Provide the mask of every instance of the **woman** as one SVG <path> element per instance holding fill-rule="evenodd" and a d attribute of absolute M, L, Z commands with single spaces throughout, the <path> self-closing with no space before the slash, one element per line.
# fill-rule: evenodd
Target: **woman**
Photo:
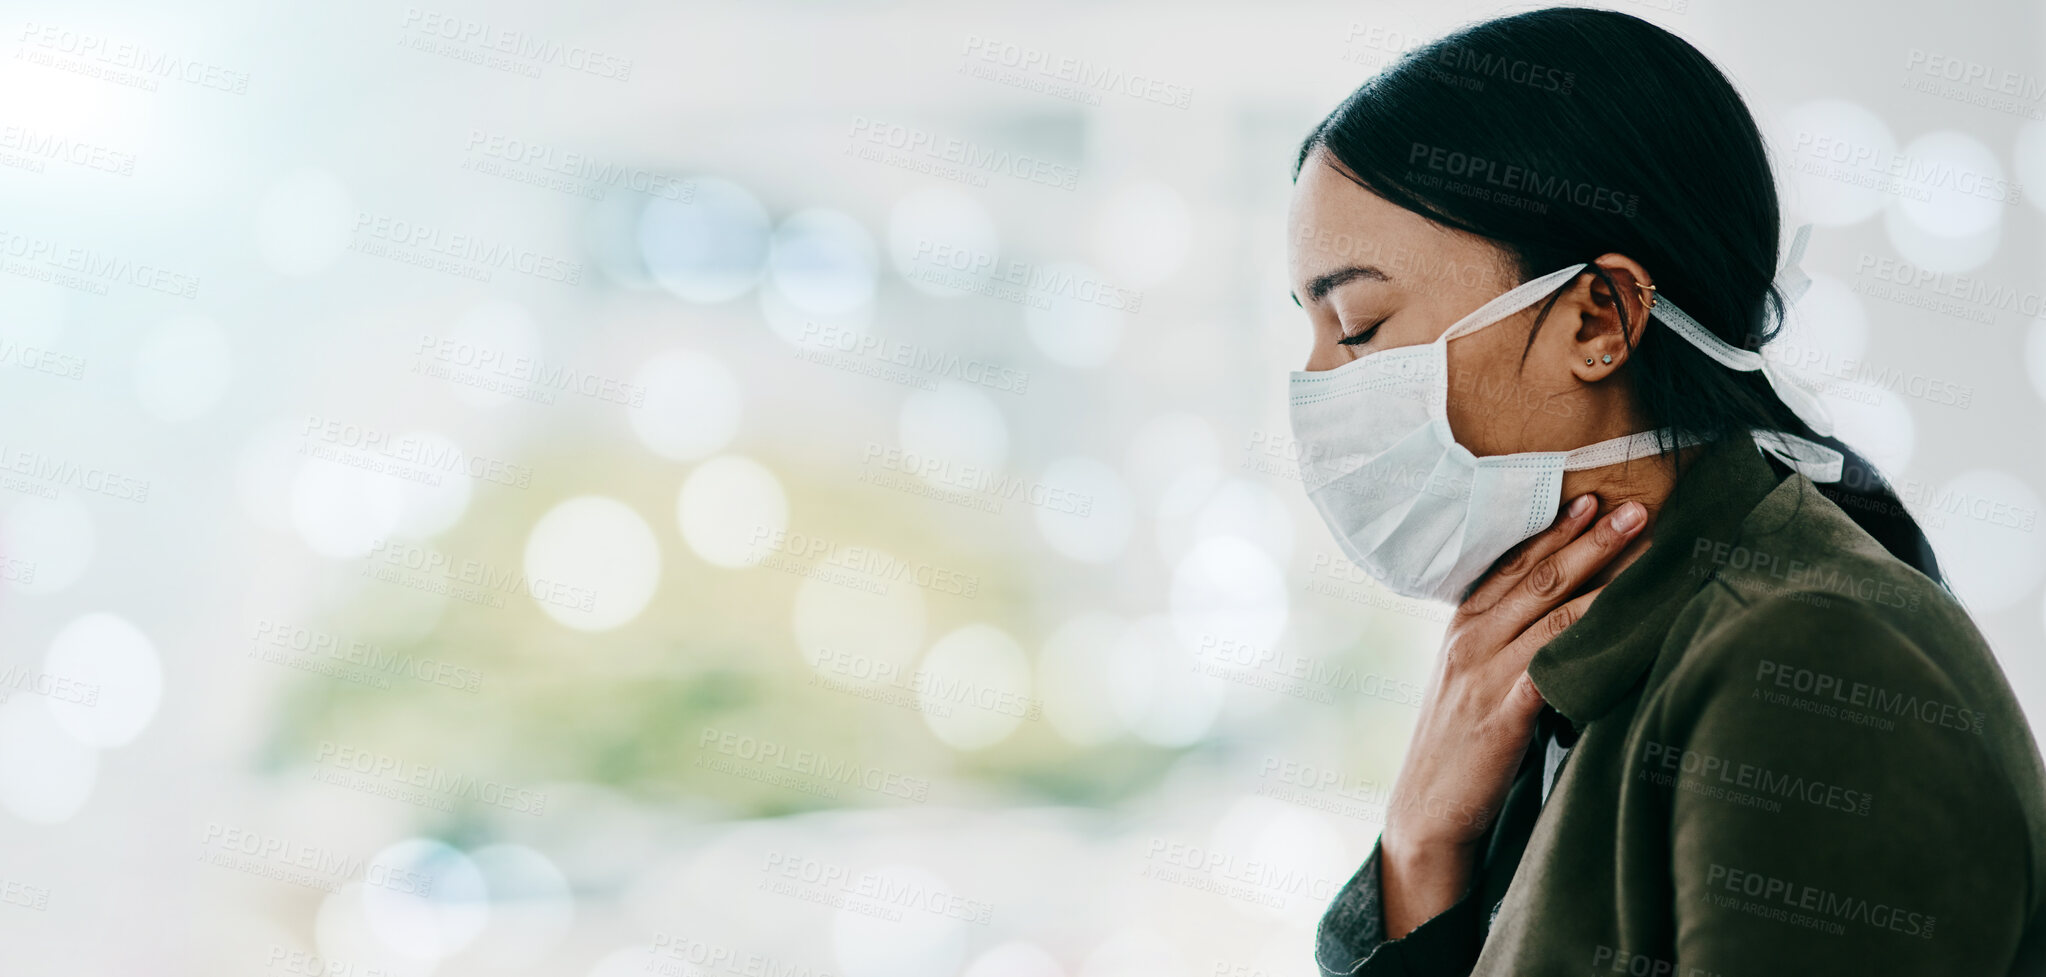
<path fill-rule="evenodd" d="M 1289 275 L 1315 335 L 1307 370 L 1292 375 L 1291 409 L 1308 493 L 1348 556 L 1397 593 L 1458 603 L 1376 847 L 1329 908 L 1316 934 L 1324 974 L 2016 974 L 2046 970 L 2046 778 L 2030 731 L 1988 647 L 1943 583 L 1923 535 L 1873 468 L 1834 437 L 1820 403 L 1757 354 L 1802 286 L 1800 233 L 1778 275 L 1779 209 L 1761 136 L 1730 82 L 1693 47 L 1647 22 L 1620 13 L 1559 7 L 1478 24 L 1411 53 L 1349 97 L 1303 144 L 1289 222 Z"/>

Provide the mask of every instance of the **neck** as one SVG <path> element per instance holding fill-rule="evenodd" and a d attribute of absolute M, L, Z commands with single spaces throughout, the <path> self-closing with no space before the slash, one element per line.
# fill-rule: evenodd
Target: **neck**
<path fill-rule="evenodd" d="M 1560 496 L 1564 505 L 1584 493 L 1594 493 L 1597 505 L 1595 519 L 1604 519 L 1622 504 L 1630 500 L 1642 504 L 1647 514 L 1646 524 L 1616 557 L 1595 573 L 1579 589 L 1579 593 L 1604 585 L 1642 555 L 1649 546 L 1657 519 L 1676 482 L 1676 471 L 1670 459 L 1657 455 L 1629 462 L 1564 473 Z M 1679 449 L 1678 454 L 1687 470 L 1701 449 L 1700 445 Z"/>

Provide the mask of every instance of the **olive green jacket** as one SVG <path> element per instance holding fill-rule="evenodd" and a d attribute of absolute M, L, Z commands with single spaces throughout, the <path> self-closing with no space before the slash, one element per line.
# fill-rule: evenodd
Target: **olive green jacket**
<path fill-rule="evenodd" d="M 1653 545 L 1613 579 L 1585 615 L 1536 654 L 1528 670 L 1550 707 L 1488 836 L 1474 883 L 1459 903 L 1397 940 L 1383 940 L 1377 849 L 1331 904 L 1317 931 L 1316 959 L 1324 975 L 1663 975 L 1681 977 L 1842 974 L 1989 975 L 2046 973 L 2046 777 L 2033 736 L 1986 642 L 1947 591 L 1891 555 L 1803 476 L 1780 470 L 1744 437 L 1712 443 L 1682 476 L 1653 527 Z"/>

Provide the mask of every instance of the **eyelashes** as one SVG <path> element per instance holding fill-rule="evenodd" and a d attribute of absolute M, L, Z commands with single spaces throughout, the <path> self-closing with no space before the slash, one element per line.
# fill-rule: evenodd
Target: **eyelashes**
<path fill-rule="evenodd" d="M 1343 338 L 1337 341 L 1343 345 L 1359 345 L 1369 342 L 1381 326 L 1384 324 L 1385 320 L 1380 320 L 1358 333 Z"/>

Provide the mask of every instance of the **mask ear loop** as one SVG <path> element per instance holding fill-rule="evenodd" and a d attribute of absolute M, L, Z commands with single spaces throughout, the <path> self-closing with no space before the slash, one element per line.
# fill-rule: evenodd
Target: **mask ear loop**
<path fill-rule="evenodd" d="M 1816 394 L 1804 387 L 1780 365 L 1755 351 L 1736 348 L 1717 337 L 1669 300 L 1660 298 L 1653 285 L 1643 285 L 1651 294 L 1650 313 L 1699 350 L 1730 369 L 1745 372 L 1761 372 L 1780 399 L 1816 434 L 1829 437 L 1835 432 L 1832 418 Z M 1837 450 L 1785 432 L 1755 431 L 1757 443 L 1815 482 L 1839 481 L 1845 458 Z M 1786 263 L 1771 283 L 1783 295 L 1785 313 L 1808 289 L 1812 281 L 1801 268 L 1801 259 L 1813 225 L 1806 223 L 1797 230 L 1788 251 Z"/>
<path fill-rule="evenodd" d="M 1450 327 L 1436 341 L 1442 343 L 1490 325 L 1526 308 L 1542 297 L 1573 280 L 1589 263 L 1580 263 L 1523 283 L 1488 301 Z"/>
<path fill-rule="evenodd" d="M 1761 371 L 1774 391 L 1817 435 L 1830 436 L 1834 429 L 1832 419 L 1817 396 L 1797 383 L 1787 372 L 1755 351 L 1739 349 L 1723 341 L 1667 299 L 1662 299 L 1653 284 L 1635 283 L 1650 292 L 1649 311 L 1687 341 L 1724 366 L 1742 372 Z M 1502 320 L 1571 281 L 1590 264 L 1579 263 L 1523 283 L 1485 303 L 1446 330 L 1435 342 L 1442 344 Z M 1839 481 L 1845 457 L 1833 449 L 1784 432 L 1757 432 L 1757 443 L 1814 481 Z M 1798 229 L 1788 250 L 1786 263 L 1771 282 L 1784 296 L 1786 312 L 1810 285 L 1810 279 L 1799 266 L 1812 226 L 1809 222 Z"/>
<path fill-rule="evenodd" d="M 1576 277 L 1589 264 L 1579 263 L 1522 283 L 1484 303 L 1445 330 L 1429 347 L 1436 349 L 1440 358 L 1436 365 L 1443 372 L 1442 383 L 1427 390 L 1427 402 L 1438 438 L 1453 450 L 1469 451 L 1456 441 L 1448 421 L 1447 406 L 1448 389 L 1447 366 L 1447 345 L 1449 341 L 1500 321 L 1529 306 Z"/>

